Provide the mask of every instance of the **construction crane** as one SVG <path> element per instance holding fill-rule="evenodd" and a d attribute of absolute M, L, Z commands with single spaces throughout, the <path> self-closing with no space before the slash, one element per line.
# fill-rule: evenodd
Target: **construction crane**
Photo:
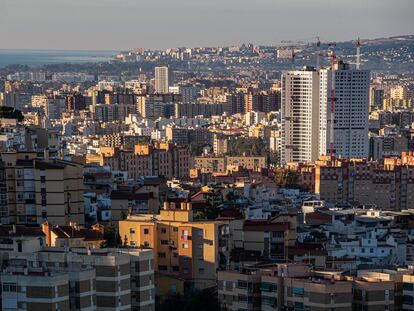
<path fill-rule="evenodd" d="M 296 43 L 296 46 L 305 45 L 315 45 L 316 49 L 317 50 L 313 53 L 309 52 L 303 52 L 299 54 L 301 54 L 308 57 L 309 60 L 311 56 L 316 56 L 316 69 L 320 69 L 321 67 L 321 57 L 327 56 L 330 57 L 329 53 L 328 56 L 326 51 L 322 51 L 321 48 L 322 44 L 327 45 L 329 49 L 330 49 L 335 46 L 336 46 L 336 42 L 326 42 L 322 43 L 320 37 L 318 36 L 311 39 L 316 39 L 315 42 L 293 41 L 280 41 L 283 43 L 288 43 L 292 44 L 290 45 L 292 52 L 292 63 L 294 63 L 296 58 L 299 53 L 296 53 L 297 48 L 296 50 L 295 47 L 291 45 Z"/>
<path fill-rule="evenodd" d="M 295 58 L 297 54 L 298 53 L 295 52 L 300 50 L 301 49 L 297 47 L 304 46 L 309 46 L 315 44 L 318 50 L 320 49 L 321 41 L 320 43 L 320 38 L 321 37 L 317 36 L 316 37 L 306 38 L 307 39 L 293 40 L 282 40 L 281 42 L 284 46 L 285 49 L 290 49 L 291 51 L 291 60 L 293 64 L 295 62 Z M 312 41 L 315 40 L 315 42 Z"/>

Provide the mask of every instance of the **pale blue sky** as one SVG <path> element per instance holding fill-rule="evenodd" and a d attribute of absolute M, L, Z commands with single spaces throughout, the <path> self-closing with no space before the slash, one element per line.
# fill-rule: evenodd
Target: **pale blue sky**
<path fill-rule="evenodd" d="M 136 47 L 159 48 L 182 46 L 214 46 L 238 44 L 244 42 L 252 42 L 256 44 L 275 44 L 281 40 L 310 38 L 319 35 L 325 40 L 348 40 L 356 37 L 371 38 L 414 33 L 414 0 L 244 0 L 0 0 L 0 49 L 13 48 L 38 49 L 95 49 L 118 50 Z"/>

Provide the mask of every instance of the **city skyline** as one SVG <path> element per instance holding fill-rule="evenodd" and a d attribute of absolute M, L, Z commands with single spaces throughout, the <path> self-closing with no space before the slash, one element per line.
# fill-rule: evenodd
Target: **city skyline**
<path fill-rule="evenodd" d="M 181 46 L 219 46 L 252 42 L 256 44 L 276 44 L 283 40 L 299 40 L 319 36 L 326 41 L 333 40 L 342 41 L 351 40 L 358 36 L 362 38 L 373 38 L 404 35 L 414 24 L 410 14 L 414 9 L 414 2 L 407 0 L 399 0 L 397 6 L 395 2 L 369 0 L 364 2 L 350 1 L 346 3 L 331 3 L 325 0 L 306 1 L 298 0 L 288 2 L 280 1 L 261 0 L 253 5 L 248 0 L 236 1 L 232 0 L 222 3 L 216 0 L 194 4 L 187 0 L 170 1 L 160 0 L 143 3 L 127 0 L 122 1 L 106 0 L 97 2 L 92 0 L 86 2 L 77 0 L 56 2 L 48 0 L 40 0 L 35 3 L 27 0 L 13 1 L 7 0 L 1 5 L 0 22 L 0 35 L 8 39 L 0 43 L 0 49 L 48 49 L 71 50 L 122 50 L 135 47 L 162 48 Z M 118 9 L 120 14 L 112 16 Z M 99 15 L 94 14 L 99 8 Z"/>

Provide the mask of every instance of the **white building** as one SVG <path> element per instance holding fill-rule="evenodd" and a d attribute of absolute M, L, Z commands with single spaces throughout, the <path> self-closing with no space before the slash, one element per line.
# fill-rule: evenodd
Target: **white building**
<path fill-rule="evenodd" d="M 303 70 L 289 71 L 282 74 L 281 116 L 282 125 L 281 162 L 283 164 L 291 162 L 305 162 L 318 160 L 319 152 L 319 81 L 319 73 L 313 67 L 304 67 Z"/>
<path fill-rule="evenodd" d="M 282 76 L 282 94 L 281 117 L 282 124 L 281 163 L 316 161 L 320 155 L 326 155 L 330 153 L 331 125 L 331 107 L 332 69 L 322 69 L 318 72 L 310 67 L 306 67 L 302 70 L 285 72 Z M 369 99 L 370 71 L 351 69 L 348 64 L 338 61 L 334 66 L 334 96 L 333 147 L 335 155 L 346 158 L 367 158 L 369 153 Z"/>
<path fill-rule="evenodd" d="M 369 140 L 368 136 L 369 128 L 369 100 L 370 72 L 367 70 L 362 70 L 350 69 L 350 65 L 339 61 L 334 67 L 335 82 L 334 85 L 335 97 L 334 106 L 334 151 L 337 156 L 348 158 L 364 158 L 368 157 L 369 151 Z M 332 75 L 331 69 L 321 69 L 320 74 L 320 142 L 319 151 L 320 155 L 325 155 L 329 153 L 330 145 L 330 115 L 331 111 L 330 98 Z"/>
<path fill-rule="evenodd" d="M 159 66 L 155 67 L 155 92 L 161 94 L 165 94 L 169 92 L 169 67 L 167 66 Z"/>

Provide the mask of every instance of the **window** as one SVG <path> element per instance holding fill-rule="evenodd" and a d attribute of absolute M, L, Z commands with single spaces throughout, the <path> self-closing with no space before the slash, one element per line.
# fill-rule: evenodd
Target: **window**
<path fill-rule="evenodd" d="M 161 228 L 161 232 L 162 234 L 166 234 L 167 231 L 166 228 Z"/>
<path fill-rule="evenodd" d="M 276 231 L 272 232 L 272 237 L 275 238 L 283 238 L 284 236 L 284 232 L 282 231 Z"/>
<path fill-rule="evenodd" d="M 275 306 L 277 305 L 277 301 L 276 298 L 272 297 L 270 297 L 262 296 L 262 304 L 271 306 Z"/>
<path fill-rule="evenodd" d="M 182 248 L 187 249 L 188 249 L 188 244 L 187 243 L 183 243 L 182 246 Z"/>
<path fill-rule="evenodd" d="M 166 253 L 160 252 L 158 254 L 158 258 L 166 258 Z"/>
<path fill-rule="evenodd" d="M 248 285 L 247 281 L 239 280 L 238 279 L 237 286 L 239 288 L 247 288 Z"/>
<path fill-rule="evenodd" d="M 264 282 L 262 283 L 261 284 L 261 291 L 272 292 L 276 292 L 277 290 L 277 285 L 273 283 L 268 283 Z"/>
<path fill-rule="evenodd" d="M 150 245 L 148 241 L 145 241 L 144 243 L 144 247 L 149 247 L 149 245 Z"/>
<path fill-rule="evenodd" d="M 204 268 L 199 268 L 198 271 L 199 274 L 204 274 L 205 270 Z"/>
<path fill-rule="evenodd" d="M 159 265 L 158 268 L 159 271 L 167 271 L 167 266 L 165 265 Z"/>
<path fill-rule="evenodd" d="M 172 266 L 172 270 L 175 272 L 178 272 L 179 270 L 179 266 Z"/>
<path fill-rule="evenodd" d="M 248 296 L 244 295 L 238 295 L 238 301 L 241 302 L 248 302 Z"/>
<path fill-rule="evenodd" d="M 144 234 L 149 234 L 149 229 L 144 229 Z"/>
<path fill-rule="evenodd" d="M 414 289 L 414 284 L 412 283 L 403 283 L 403 290 L 409 291 L 413 291 Z"/>
<path fill-rule="evenodd" d="M 135 234 L 135 230 L 132 228 L 130 228 L 130 234 Z"/>
<path fill-rule="evenodd" d="M 304 289 L 302 288 L 298 288 L 294 287 L 293 289 L 293 293 L 295 297 L 296 296 L 302 297 L 304 294 Z"/>
<path fill-rule="evenodd" d="M 413 305 L 414 303 L 413 297 L 412 296 L 404 295 L 403 298 L 403 304 L 409 305 Z"/>
<path fill-rule="evenodd" d="M 168 245 L 168 243 L 169 245 L 168 240 L 161 240 L 161 245 Z"/>
<path fill-rule="evenodd" d="M 173 227 L 172 230 L 174 232 L 178 232 L 178 227 Z"/>
<path fill-rule="evenodd" d="M 15 283 L 3 283 L 3 287 L 2 287 L 4 292 L 16 292 L 17 288 Z"/>

